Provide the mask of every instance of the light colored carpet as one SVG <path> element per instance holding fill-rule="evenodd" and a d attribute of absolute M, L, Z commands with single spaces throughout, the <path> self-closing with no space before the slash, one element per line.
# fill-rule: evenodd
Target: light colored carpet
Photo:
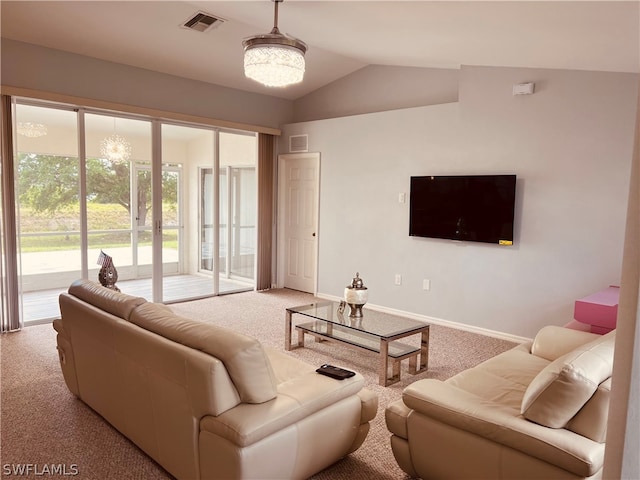
<path fill-rule="evenodd" d="M 0 345 L 2 364 L 1 370 L 0 467 L 7 464 L 64 465 L 77 465 L 78 475 L 74 478 L 91 479 L 171 479 L 166 472 L 92 410 L 69 392 L 62 377 L 55 347 L 55 332 L 50 324 L 24 328 L 22 332 L 2 335 Z M 399 398 L 404 387 L 421 378 L 445 379 L 515 345 L 507 341 L 434 325 L 430 333 L 429 371 L 413 376 L 408 373 L 405 361 L 402 367 L 402 381 L 389 387 L 378 386 L 376 355 L 332 343 L 318 343 L 308 338 L 304 348 L 288 352 L 293 356 L 315 365 L 330 363 L 358 371 L 365 377 L 367 387 L 379 395 L 379 409 L 369 434 L 362 447 L 346 458 L 314 476 L 314 480 L 337 479 L 405 479 L 406 475 L 398 468 L 389 445 L 389 435 L 384 422 L 384 408 L 391 402 Z M 315 301 L 311 294 L 277 289 L 266 292 L 249 292 L 171 305 L 175 312 L 185 317 L 229 327 L 257 338 L 266 345 L 284 350 L 285 308 Z"/>

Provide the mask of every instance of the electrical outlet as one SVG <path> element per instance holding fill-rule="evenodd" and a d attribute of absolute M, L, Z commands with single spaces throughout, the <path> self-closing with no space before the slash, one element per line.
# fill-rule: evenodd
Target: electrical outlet
<path fill-rule="evenodd" d="M 423 279 L 423 283 L 422 286 L 423 290 L 427 290 L 426 291 L 430 290 L 430 280 L 428 279 Z"/>
<path fill-rule="evenodd" d="M 395 285 L 401 285 L 402 281 L 402 279 L 401 274 L 396 274 L 395 277 Z"/>

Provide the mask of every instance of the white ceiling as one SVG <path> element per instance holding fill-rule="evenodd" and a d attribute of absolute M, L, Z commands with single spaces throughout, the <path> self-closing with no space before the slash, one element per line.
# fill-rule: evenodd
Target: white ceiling
<path fill-rule="evenodd" d="M 279 26 L 281 31 L 299 38 L 309 45 L 306 76 L 302 84 L 282 89 L 269 89 L 243 77 L 241 39 L 255 34 L 267 33 L 272 29 L 274 4 L 270 1 L 13 1 L 1 0 L 2 37 L 234 88 L 292 99 L 298 98 L 367 65 L 457 68 L 464 65 L 531 67 L 640 73 L 640 1 L 529 1 L 341 1 L 287 0 L 279 5 Z M 199 10 L 226 19 L 218 28 L 202 33 L 181 28 L 181 24 Z"/>

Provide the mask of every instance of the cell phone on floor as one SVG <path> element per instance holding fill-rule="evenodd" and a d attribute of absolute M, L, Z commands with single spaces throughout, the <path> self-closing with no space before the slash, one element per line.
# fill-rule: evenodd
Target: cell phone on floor
<path fill-rule="evenodd" d="M 338 367 L 327 364 L 325 364 L 316 370 L 317 373 L 328 376 L 335 379 L 342 380 L 354 376 L 355 372 Z"/>

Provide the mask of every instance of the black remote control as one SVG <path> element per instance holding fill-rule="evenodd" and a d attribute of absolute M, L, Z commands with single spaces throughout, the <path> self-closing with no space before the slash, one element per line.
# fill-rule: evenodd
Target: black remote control
<path fill-rule="evenodd" d="M 327 364 L 325 364 L 316 370 L 317 373 L 328 376 L 335 379 L 342 380 L 354 376 L 355 372 L 338 367 Z"/>

